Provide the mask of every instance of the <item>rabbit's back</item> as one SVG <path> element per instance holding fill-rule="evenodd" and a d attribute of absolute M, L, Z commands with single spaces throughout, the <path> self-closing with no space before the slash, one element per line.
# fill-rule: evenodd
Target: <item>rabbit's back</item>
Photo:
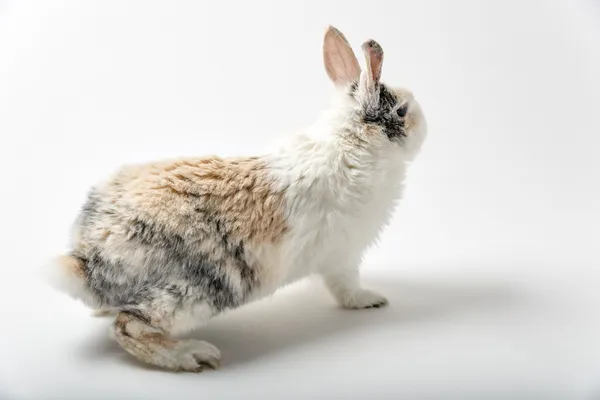
<path fill-rule="evenodd" d="M 91 191 L 76 223 L 73 256 L 83 261 L 87 284 L 102 306 L 118 308 L 168 298 L 176 302 L 186 297 L 208 302 L 216 312 L 237 306 L 262 284 L 261 270 L 250 249 L 279 242 L 287 228 L 284 216 L 284 195 L 274 190 L 267 166 L 260 158 L 227 159 L 208 157 L 125 167 L 106 183 L 95 188 Z"/>

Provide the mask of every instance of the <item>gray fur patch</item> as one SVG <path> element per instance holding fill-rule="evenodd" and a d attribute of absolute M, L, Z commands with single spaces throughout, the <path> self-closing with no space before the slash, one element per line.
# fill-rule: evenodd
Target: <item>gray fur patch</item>
<path fill-rule="evenodd" d="M 401 105 L 396 97 L 384 84 L 380 84 L 378 90 L 378 101 L 374 102 L 366 102 L 363 104 L 360 112 L 362 121 L 369 124 L 374 124 L 381 127 L 390 140 L 402 140 L 406 137 L 405 124 L 405 119 L 407 111 L 407 104 Z M 355 82 L 350 88 L 350 94 L 354 96 L 357 91 L 358 86 Z"/>
<path fill-rule="evenodd" d="M 192 232 L 172 233 L 167 228 L 145 219 L 142 214 L 131 211 L 126 213 L 101 200 L 97 192 L 92 191 L 82 209 L 79 221 L 79 228 L 84 234 L 106 224 L 106 220 L 115 221 L 121 233 L 117 239 L 119 243 L 117 255 L 114 249 L 100 241 L 88 240 L 89 244 L 85 251 L 75 250 L 72 255 L 85 261 L 88 287 L 104 307 L 111 307 L 127 310 L 133 310 L 150 305 L 159 299 L 177 305 L 199 302 L 208 304 L 216 312 L 239 306 L 257 284 L 255 271 L 247 261 L 243 241 L 232 239 L 217 216 L 213 215 L 198 204 L 194 209 L 195 215 L 190 215 L 191 224 L 195 218 L 202 218 L 203 224 L 193 225 L 196 229 Z M 230 276 L 232 272 L 238 277 Z M 199 203 L 201 199 L 193 199 Z"/>

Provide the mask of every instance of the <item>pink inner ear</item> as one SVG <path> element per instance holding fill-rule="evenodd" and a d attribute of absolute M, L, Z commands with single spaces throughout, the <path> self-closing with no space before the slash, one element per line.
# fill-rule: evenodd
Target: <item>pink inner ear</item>
<path fill-rule="evenodd" d="M 348 42 L 342 33 L 334 27 L 329 27 L 325 35 L 323 48 L 325 68 L 330 79 L 338 85 L 344 85 L 352 82 L 358 80 L 361 71 L 357 60 Z"/>
<path fill-rule="evenodd" d="M 362 45 L 362 49 L 365 55 L 367 67 L 367 72 L 369 77 L 374 83 L 378 83 L 381 77 L 383 58 L 384 53 L 382 47 L 374 40 L 369 40 Z"/>

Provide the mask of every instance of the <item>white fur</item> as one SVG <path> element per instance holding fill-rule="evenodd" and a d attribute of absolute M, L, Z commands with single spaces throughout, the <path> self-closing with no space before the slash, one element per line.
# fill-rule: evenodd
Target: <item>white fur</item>
<path fill-rule="evenodd" d="M 213 310 L 207 303 L 197 303 L 187 307 L 183 307 L 177 311 L 172 319 L 169 329 L 172 335 L 176 336 L 185 334 L 190 332 L 205 324 L 213 316 Z"/>
<path fill-rule="evenodd" d="M 55 289 L 61 292 L 66 293 L 73 298 L 81 301 L 87 306 L 93 309 L 95 309 L 99 307 L 97 300 L 89 290 L 85 281 L 64 267 L 60 259 L 56 259 L 51 262 L 53 264 L 44 268 L 42 275 L 46 283 Z"/>
<path fill-rule="evenodd" d="M 396 204 L 401 196 L 408 163 L 418 152 L 426 134 L 425 120 L 418 105 L 408 92 L 397 90 L 410 104 L 409 112 L 414 123 L 403 145 L 392 142 L 382 133 L 369 136 L 369 141 L 358 146 L 354 145 L 352 136 L 366 127 L 348 116 L 355 105 L 348 95 L 338 93 L 334 107 L 304 135 L 293 137 L 288 144 L 267 158 L 280 189 L 285 189 L 286 213 L 290 231 L 278 247 L 264 251 L 260 260 L 272 274 L 271 285 L 265 285 L 263 295 L 268 295 L 280 287 L 313 274 L 321 275 L 332 294 L 342 306 L 357 308 L 382 305 L 387 302 L 383 296 L 362 288 L 359 281 L 358 268 L 365 250 L 375 242 L 381 230 L 388 222 Z"/>

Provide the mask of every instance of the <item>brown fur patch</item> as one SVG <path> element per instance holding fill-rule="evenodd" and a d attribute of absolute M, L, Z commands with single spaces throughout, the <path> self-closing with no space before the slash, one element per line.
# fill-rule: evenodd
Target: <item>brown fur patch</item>
<path fill-rule="evenodd" d="M 135 323 L 141 324 L 134 317 L 126 313 L 119 313 L 114 323 L 114 329 L 115 338 L 120 345 L 127 351 L 139 359 L 147 363 L 154 364 L 154 361 L 156 349 L 152 348 L 152 343 L 144 340 L 145 332 L 138 332 L 137 334 L 133 334 L 128 331 L 128 325 Z"/>
<path fill-rule="evenodd" d="M 114 324 L 116 333 L 120 338 L 121 344 L 125 343 L 134 344 L 137 349 L 136 355 L 144 354 L 144 356 L 151 357 L 155 350 L 151 346 L 157 346 L 169 349 L 173 347 L 175 342 L 167 337 L 164 333 L 155 328 L 145 324 L 141 321 L 130 314 L 122 312 L 117 315 Z M 135 332 L 130 331 L 135 323 Z"/>
<path fill-rule="evenodd" d="M 81 279 L 85 279 L 85 267 L 81 261 L 71 256 L 64 255 L 59 257 L 58 257 L 57 261 L 60 266 L 68 273 L 77 277 Z"/>
<path fill-rule="evenodd" d="M 123 202 L 122 206 L 132 208 L 144 214 L 145 219 L 159 223 L 175 233 L 184 233 L 189 230 L 195 230 L 209 218 L 217 218 L 229 234 L 243 240 L 254 242 L 276 242 L 286 230 L 286 223 L 283 212 L 283 193 L 274 191 L 267 167 L 263 161 L 257 158 L 226 159 L 211 157 L 209 158 L 191 159 L 129 167 L 124 168 L 106 188 L 106 193 L 116 202 Z"/>

